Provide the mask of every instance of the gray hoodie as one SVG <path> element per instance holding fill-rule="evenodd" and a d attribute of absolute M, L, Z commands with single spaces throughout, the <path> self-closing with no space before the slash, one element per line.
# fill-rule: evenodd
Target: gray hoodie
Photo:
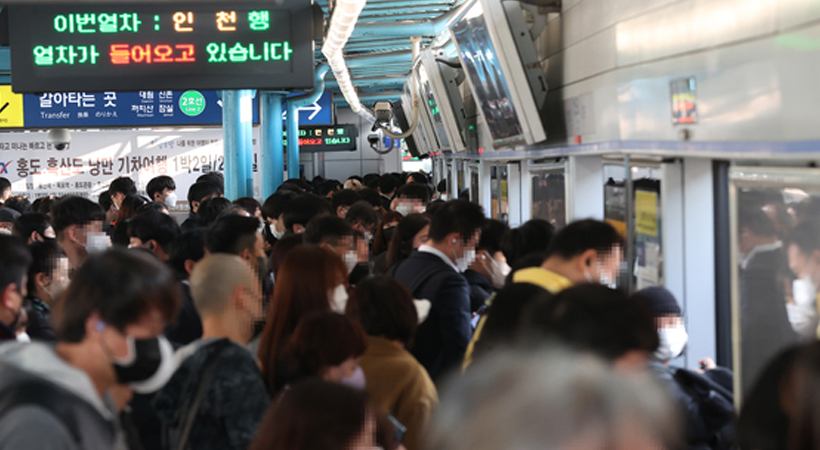
<path fill-rule="evenodd" d="M 84 372 L 68 364 L 56 354 L 53 346 L 40 343 L 6 343 L 0 346 L 0 396 L 21 382 L 31 380 L 45 381 L 54 385 L 71 395 L 75 402 L 68 406 L 76 423 L 81 442 L 77 443 L 65 423 L 50 410 L 38 405 L 26 404 L 14 407 L 0 417 L 0 450 L 96 450 L 125 449 L 125 444 L 111 399 L 100 397 L 89 376 Z"/>

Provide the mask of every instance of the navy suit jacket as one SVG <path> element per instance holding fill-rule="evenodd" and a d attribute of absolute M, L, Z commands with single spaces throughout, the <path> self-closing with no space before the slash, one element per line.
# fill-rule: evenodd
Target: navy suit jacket
<path fill-rule="evenodd" d="M 436 381 L 449 370 L 460 367 L 472 335 L 469 285 L 465 277 L 435 254 L 417 251 L 396 267 L 394 274 L 395 278 L 406 285 L 411 291 L 416 299 L 428 299 L 431 303 L 430 315 L 418 328 L 412 353 L 427 370 L 431 378 Z"/>

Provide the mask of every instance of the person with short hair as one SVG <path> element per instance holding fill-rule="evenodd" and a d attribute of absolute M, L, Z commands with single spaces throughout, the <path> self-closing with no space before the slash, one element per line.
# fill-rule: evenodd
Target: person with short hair
<path fill-rule="evenodd" d="M 86 261 L 90 253 L 104 250 L 110 246 L 110 241 L 102 230 L 103 221 L 105 217 L 104 211 L 99 205 L 89 200 L 75 196 L 65 196 L 53 206 L 52 221 L 53 227 L 57 237 L 57 242 L 68 258 L 72 269 L 77 269 Z"/>
<path fill-rule="evenodd" d="M 29 248 L 32 259 L 27 276 L 27 287 L 26 304 L 28 320 L 26 327 L 26 333 L 32 340 L 52 342 L 56 341 L 51 319 L 51 310 L 58 298 L 69 286 L 69 261 L 62 253 L 56 242 L 49 241 L 47 242 L 32 242 Z"/>
<path fill-rule="evenodd" d="M 110 193 L 112 202 L 117 206 L 118 210 L 126 196 L 138 194 L 136 185 L 130 177 L 124 176 L 120 176 L 113 180 L 109 186 L 108 192 Z"/>
<path fill-rule="evenodd" d="M 413 354 L 427 370 L 433 380 L 437 381 L 448 371 L 459 366 L 472 336 L 469 285 L 462 273 L 472 263 L 485 219 L 481 206 L 459 200 L 446 203 L 432 218 L 428 242 L 391 270 L 396 278 L 407 286 L 416 298 L 430 300 L 431 306 L 429 317 L 418 329 Z"/>
<path fill-rule="evenodd" d="M 211 183 L 215 185 L 219 188 L 220 192 L 224 193 L 225 189 L 225 185 L 224 176 L 221 172 L 211 171 L 212 172 L 207 172 L 199 176 L 196 180 L 197 183 L 202 182 L 207 182 Z"/>
<path fill-rule="evenodd" d="M 182 305 L 177 321 L 165 330 L 165 335 L 169 341 L 181 345 L 186 345 L 202 337 L 202 322 L 191 295 L 189 278 L 197 263 L 205 257 L 205 229 L 194 229 L 177 235 L 169 246 L 169 258 L 168 263 L 177 275 L 182 293 Z"/>
<path fill-rule="evenodd" d="M 332 208 L 334 214 L 343 219 L 344 219 L 352 205 L 361 200 L 361 196 L 356 191 L 348 189 L 344 189 L 334 193 L 331 200 Z"/>
<path fill-rule="evenodd" d="M 476 249 L 476 259 L 464 273 L 465 277 L 470 284 L 471 312 L 478 312 L 495 290 L 503 288 L 511 270 L 501 249 L 502 236 L 509 231 L 509 227 L 501 221 L 489 219 L 482 228 L 481 236 Z"/>
<path fill-rule="evenodd" d="M 350 207 L 345 217 L 346 221 L 351 224 L 353 228 L 363 234 L 368 245 L 372 243 L 376 226 L 379 220 L 377 213 L 373 209 L 370 203 L 363 201 L 358 201 Z"/>
<path fill-rule="evenodd" d="M 507 262 L 510 266 L 514 266 L 523 258 L 534 253 L 547 253 L 550 243 L 555 232 L 554 227 L 548 222 L 542 219 L 531 219 L 520 226 L 509 231 L 502 236 L 500 244 L 500 248 L 506 258 Z"/>
<path fill-rule="evenodd" d="M 144 248 L 155 254 L 160 261 L 168 261 L 170 257 L 169 246 L 176 236 L 180 234 L 180 228 L 176 221 L 168 215 L 155 211 L 149 211 L 138 215 L 129 223 L 129 231 L 130 239 L 129 248 Z"/>
<path fill-rule="evenodd" d="M 152 201 L 165 203 L 170 208 L 174 208 L 177 202 L 176 185 L 172 177 L 165 175 L 160 175 L 150 180 L 145 188 L 148 196 Z"/>
<path fill-rule="evenodd" d="M 359 322 L 367 334 L 367 349 L 361 359 L 361 366 L 367 381 L 366 389 L 374 403 L 393 416 L 407 428 L 402 444 L 409 450 L 418 450 L 430 419 L 438 404 L 438 396 L 435 386 L 424 368 L 410 353 L 418 326 L 418 314 L 410 292 L 399 282 L 387 276 L 380 275 L 361 281 L 352 292 L 347 308 L 347 314 Z"/>
<path fill-rule="evenodd" d="M 197 217 L 197 213 L 202 202 L 207 199 L 213 197 L 221 197 L 224 192 L 220 186 L 211 182 L 205 181 L 199 181 L 189 187 L 187 198 L 189 206 L 189 215 L 181 225 L 182 232 L 198 227 Z"/>
<path fill-rule="evenodd" d="M 172 372 L 173 349 L 161 335 L 166 323 L 176 315 L 179 299 L 173 273 L 153 257 L 124 249 L 113 249 L 92 256 L 78 269 L 68 289 L 59 298 L 53 310 L 54 326 L 58 341 L 56 346 L 38 343 L 0 345 L 0 395 L 10 400 L 3 403 L 0 418 L 0 449 L 68 449 L 89 450 L 117 448 L 124 440 L 111 391 L 129 388 L 143 391 L 165 383 Z"/>
<path fill-rule="evenodd" d="M 26 214 L 32 211 L 31 203 L 28 199 L 26 195 L 17 195 L 9 198 L 4 202 L 2 207 L 12 209 L 16 211 L 21 214 Z"/>
<path fill-rule="evenodd" d="M 336 216 L 328 215 L 321 215 L 311 219 L 307 226 L 304 236 L 304 240 L 306 244 L 314 244 L 324 246 L 332 251 L 341 257 L 345 263 L 349 275 L 359 262 L 355 244 L 356 242 L 353 227 L 343 219 Z"/>
<path fill-rule="evenodd" d="M 572 285 L 586 282 L 593 283 L 613 284 L 617 278 L 623 254 L 624 240 L 609 223 L 588 219 L 571 223 L 554 236 L 549 247 L 547 260 L 539 267 L 520 270 L 513 275 L 513 282 L 527 282 L 539 285 L 554 294 Z"/>
<path fill-rule="evenodd" d="M 113 227 L 118 215 L 118 211 L 116 206 L 111 199 L 111 194 L 107 191 L 103 191 L 98 198 L 98 203 L 102 208 L 105 214 L 103 228 L 105 233 L 110 236 L 113 231 Z"/>
<path fill-rule="evenodd" d="M 262 217 L 266 225 L 263 232 L 266 241 L 271 248 L 284 236 L 287 230 L 285 226 L 284 215 L 288 204 L 297 194 L 288 190 L 280 190 L 267 198 L 262 206 Z"/>
<path fill-rule="evenodd" d="M 386 210 L 390 210 L 391 203 L 398 187 L 398 183 L 395 177 L 389 174 L 383 174 L 378 179 L 378 191 L 382 198 L 382 207 Z"/>
<path fill-rule="evenodd" d="M 223 253 L 234 254 L 246 261 L 262 281 L 267 277 L 268 270 L 263 245 L 264 240 L 258 230 L 259 222 L 254 218 L 235 215 L 227 215 L 216 220 L 208 230 L 206 236 L 206 248 L 210 254 Z"/>
<path fill-rule="evenodd" d="M 127 247 L 130 242 L 130 235 L 128 230 L 131 219 L 137 216 L 139 209 L 149 202 L 145 197 L 137 195 L 129 195 L 124 198 L 120 204 L 117 219 L 114 224 L 114 228 L 111 237 L 112 244 L 120 246 Z"/>
<path fill-rule="evenodd" d="M 15 224 L 17 220 L 21 215 L 18 211 L 12 208 L 4 206 L 0 206 L 0 233 L 7 235 L 12 235 Z"/>
<path fill-rule="evenodd" d="M 295 234 L 300 234 L 304 233 L 308 222 L 314 217 L 327 214 L 332 214 L 332 209 L 330 204 L 327 200 L 308 194 L 303 194 L 294 198 L 286 204 L 286 208 L 283 214 L 283 218 L 286 231 Z"/>
<path fill-rule="evenodd" d="M 270 402 L 255 358 L 244 347 L 253 336 L 253 324 L 264 316 L 259 280 L 244 261 L 235 255 L 213 254 L 196 263 L 190 278 L 191 292 L 197 309 L 202 318 L 203 338 L 179 350 L 176 357 L 182 362 L 171 379 L 156 396 L 153 403 L 166 437 L 165 448 L 176 448 L 245 450 L 256 435 L 257 428 Z M 190 417 L 194 419 L 187 442 L 179 442 L 181 432 L 185 427 Z M 203 382 L 204 396 L 198 405 L 194 401 Z"/>
<path fill-rule="evenodd" d="M 583 284 L 563 290 L 552 298 L 537 300 L 527 308 L 523 315 L 520 336 L 534 345 L 556 342 L 578 351 L 592 353 L 620 368 L 645 370 L 648 361 L 658 348 L 659 338 L 649 306 L 643 301 L 628 297 L 623 292 L 597 284 Z"/>
<path fill-rule="evenodd" d="M 431 192 L 428 184 L 414 183 L 408 183 L 398 189 L 393 200 L 390 205 L 390 210 L 395 211 L 405 216 L 414 213 L 424 213 L 431 199 Z"/>
<path fill-rule="evenodd" d="M 6 235 L 0 235 L 0 342 L 17 339 L 16 328 L 21 319 L 21 313 L 27 293 L 27 273 L 32 260 L 31 254 L 24 244 L 14 237 Z"/>
<path fill-rule="evenodd" d="M 12 193 L 12 187 L 11 183 L 8 179 L 4 177 L 0 177 L 0 206 L 4 203 L 11 197 Z"/>
<path fill-rule="evenodd" d="M 254 198 L 250 197 L 242 197 L 237 199 L 232 202 L 233 207 L 241 209 L 241 211 L 247 213 L 249 217 L 253 217 L 257 219 L 262 219 L 261 205 Z"/>
<path fill-rule="evenodd" d="M 223 197 L 211 197 L 202 201 L 197 212 L 197 224 L 202 228 L 207 228 L 216 221 L 221 214 L 227 210 L 231 209 L 232 205 L 231 201 Z"/>
<path fill-rule="evenodd" d="M 659 346 L 648 363 L 649 370 L 675 400 L 680 412 L 686 423 L 686 440 L 688 449 L 724 449 L 731 445 L 734 434 L 734 421 L 735 415 L 733 388 L 733 371 L 717 366 L 711 358 L 704 358 L 699 361 L 700 368 L 696 371 L 669 366 L 671 361 L 681 356 L 688 341 L 688 335 L 685 328 L 680 307 L 673 294 L 664 287 L 657 286 L 640 290 L 633 294 L 632 298 L 645 302 L 651 310 L 659 338 Z"/>

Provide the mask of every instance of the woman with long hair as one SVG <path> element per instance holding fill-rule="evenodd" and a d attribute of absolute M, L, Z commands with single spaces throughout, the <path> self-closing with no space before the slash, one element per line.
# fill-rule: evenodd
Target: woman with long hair
<path fill-rule="evenodd" d="M 417 249 L 427 241 L 431 222 L 431 218 L 423 214 L 410 214 L 399 223 L 388 247 L 386 266 L 388 270 L 406 259 L 413 251 Z"/>
<path fill-rule="evenodd" d="M 290 251 L 278 271 L 270 307 L 260 341 L 258 356 L 266 385 L 272 396 L 277 393 L 276 384 L 282 370 L 282 353 L 286 344 L 295 331 L 300 320 L 312 312 L 344 309 L 347 300 L 348 276 L 345 264 L 340 257 L 330 250 L 315 245 L 302 245 Z"/>

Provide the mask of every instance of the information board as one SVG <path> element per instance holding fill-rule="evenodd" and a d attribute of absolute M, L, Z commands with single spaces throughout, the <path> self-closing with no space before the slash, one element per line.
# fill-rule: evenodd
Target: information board
<path fill-rule="evenodd" d="M 38 95 L 32 94 L 23 94 L 24 125 L 29 128 L 84 127 L 174 126 L 195 125 L 218 125 L 222 123 L 222 104 L 216 91 L 156 91 L 91 93 L 87 92 L 50 92 Z M 254 123 L 258 123 L 258 99 L 254 96 L 253 117 Z"/>
<path fill-rule="evenodd" d="M 312 5 L 310 0 L 282 0 L 274 2 L 253 1 L 184 3 L 163 2 L 149 3 L 55 4 L 15 5 L 9 7 L 12 85 L 15 92 L 33 93 L 67 91 L 99 92 L 103 91 L 255 89 L 307 89 L 313 87 L 313 70 L 314 58 Z"/>
<path fill-rule="evenodd" d="M 300 136 L 299 141 L 300 152 L 322 152 L 353 151 L 357 150 L 358 128 L 354 125 L 307 126 L 300 126 L 299 129 Z M 285 139 L 285 148 L 288 142 Z M 285 138 L 288 133 L 285 130 Z"/>

